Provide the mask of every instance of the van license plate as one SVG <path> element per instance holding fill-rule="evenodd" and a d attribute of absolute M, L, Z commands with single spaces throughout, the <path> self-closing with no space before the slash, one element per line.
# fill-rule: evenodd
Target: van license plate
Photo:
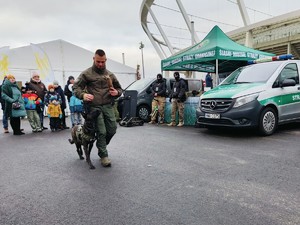
<path fill-rule="evenodd" d="M 205 118 L 214 119 L 220 119 L 220 114 L 216 114 L 206 113 L 205 116 Z"/>

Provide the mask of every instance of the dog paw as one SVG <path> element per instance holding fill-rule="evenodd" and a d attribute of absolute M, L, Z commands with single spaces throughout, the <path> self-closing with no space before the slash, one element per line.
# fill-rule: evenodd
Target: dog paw
<path fill-rule="evenodd" d="M 82 156 L 80 156 L 80 160 L 84 160 L 84 157 Z"/>

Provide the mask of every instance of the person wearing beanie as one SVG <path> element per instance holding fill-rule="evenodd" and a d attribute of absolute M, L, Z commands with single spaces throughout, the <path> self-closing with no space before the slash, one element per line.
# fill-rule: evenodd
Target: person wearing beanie
<path fill-rule="evenodd" d="M 175 81 L 172 88 L 170 95 L 170 102 L 172 103 L 171 116 L 171 123 L 168 124 L 168 126 L 176 126 L 176 113 L 178 109 L 179 115 L 179 122 L 177 126 L 180 127 L 184 125 L 184 103 L 186 99 L 186 93 L 187 85 L 184 79 L 180 78 L 180 76 L 179 72 L 174 72 L 174 75 Z"/>
<path fill-rule="evenodd" d="M 46 94 L 44 98 L 44 103 L 47 107 L 49 105 L 51 101 L 50 99 L 53 95 L 59 103 L 60 105 L 61 103 L 61 98 L 59 94 L 55 91 L 55 86 L 53 84 L 49 84 L 48 87 L 48 92 L 47 90 Z"/>
<path fill-rule="evenodd" d="M 73 126 L 78 125 L 82 124 L 82 121 L 81 114 L 83 111 L 83 102 L 73 94 L 70 100 L 69 104 L 71 115 L 71 119 L 72 127 L 75 127 Z M 72 91 L 72 84 L 70 84 L 69 87 Z"/>
<path fill-rule="evenodd" d="M 61 121 L 61 129 L 69 129 L 69 128 L 66 124 L 66 118 L 65 114 L 66 104 L 66 100 L 65 95 L 63 90 L 59 84 L 60 83 L 56 80 L 54 80 L 53 83 L 56 94 L 57 92 L 60 96 L 61 102 L 60 101 L 61 105 L 62 114 Z"/>
<path fill-rule="evenodd" d="M 158 123 L 163 124 L 164 122 L 164 114 L 166 98 L 166 82 L 164 78 L 163 80 L 162 74 L 157 74 L 157 78 L 155 82 L 152 84 L 151 88 L 152 96 L 153 94 L 152 106 L 151 121 L 148 123 L 152 124 L 156 123 L 157 116 L 158 114 Z"/>
<path fill-rule="evenodd" d="M 62 112 L 59 100 L 58 100 L 57 96 L 54 95 L 49 98 L 49 102 L 47 112 L 48 117 L 50 121 L 49 124 L 52 132 L 53 131 L 57 131 L 59 128 L 60 130 L 60 120 L 62 116 Z"/>
<path fill-rule="evenodd" d="M 37 71 L 33 71 L 31 77 L 30 81 L 27 85 L 36 93 L 41 100 L 44 100 L 45 96 L 45 95 L 47 91 L 45 84 L 40 80 L 40 77 Z M 40 106 L 40 111 L 38 112 L 41 124 L 41 125 L 43 128 L 44 129 L 48 129 L 48 128 L 44 126 L 44 113 L 45 105 L 42 103 Z"/>
<path fill-rule="evenodd" d="M 21 135 L 26 134 L 21 131 L 21 117 L 25 117 L 26 116 L 26 112 L 24 102 L 21 91 L 17 84 L 14 76 L 12 75 L 7 75 L 7 80 L 6 78 L 2 86 L 1 96 L 5 102 L 5 107 L 4 111 L 6 118 L 10 118 L 10 123 L 13 130 L 13 134 L 16 135 Z"/>

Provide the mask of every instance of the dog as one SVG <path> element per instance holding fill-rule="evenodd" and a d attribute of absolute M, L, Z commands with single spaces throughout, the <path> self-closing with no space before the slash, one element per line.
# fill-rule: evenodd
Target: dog
<path fill-rule="evenodd" d="M 100 111 L 99 110 L 95 110 L 91 112 L 86 114 L 82 114 L 85 120 L 84 125 L 76 125 L 71 129 L 71 133 L 72 139 L 68 139 L 70 144 L 74 144 L 75 142 L 77 152 L 81 161 L 82 160 L 84 159 L 83 155 L 82 146 L 85 153 L 86 158 L 86 162 L 88 163 L 90 169 L 95 169 L 95 167 L 92 163 L 90 158 L 90 154 L 93 147 L 94 143 L 95 142 L 97 133 L 96 132 L 95 122 L 96 118 L 100 115 Z"/>

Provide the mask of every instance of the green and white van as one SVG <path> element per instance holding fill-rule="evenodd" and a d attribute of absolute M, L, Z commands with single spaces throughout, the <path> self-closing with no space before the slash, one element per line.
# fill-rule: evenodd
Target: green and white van
<path fill-rule="evenodd" d="M 199 103 L 199 107 L 196 112 L 197 121 L 196 126 L 211 128 L 218 127 L 234 127 L 238 128 L 255 127 L 263 135 L 270 135 L 274 133 L 279 124 L 295 122 L 300 119 L 300 93 L 299 76 L 300 60 L 285 60 L 283 61 L 276 61 L 259 63 L 239 68 L 230 74 L 220 85 L 213 89 L 208 91 L 201 95 Z"/>

